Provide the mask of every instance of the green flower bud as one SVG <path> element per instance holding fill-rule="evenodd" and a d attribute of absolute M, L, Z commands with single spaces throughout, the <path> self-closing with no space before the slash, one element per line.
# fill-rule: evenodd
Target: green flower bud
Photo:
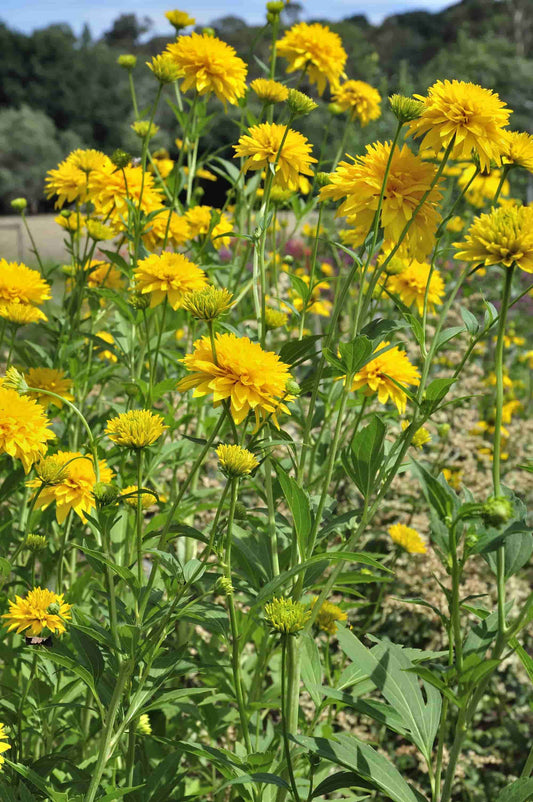
<path fill-rule="evenodd" d="M 234 516 L 235 520 L 247 520 L 247 509 L 245 505 L 241 502 L 237 501 L 235 505 Z"/>
<path fill-rule="evenodd" d="M 103 482 L 97 482 L 94 486 L 93 491 L 93 495 L 100 506 L 107 506 L 113 503 L 119 495 L 120 491 L 115 485 Z"/>
<path fill-rule="evenodd" d="M 214 587 L 214 591 L 216 595 L 228 596 L 232 595 L 234 590 L 231 581 L 228 577 L 219 577 L 216 582 Z"/>
<path fill-rule="evenodd" d="M 481 514 L 485 525 L 498 527 L 508 522 L 513 517 L 513 506 L 511 500 L 504 496 L 492 496 L 484 503 Z"/>
<path fill-rule="evenodd" d="M 310 611 L 305 609 L 303 604 L 296 602 L 289 598 L 274 598 L 272 602 L 265 605 L 264 610 L 266 620 L 273 630 L 284 635 L 294 635 L 303 629 L 310 616 Z"/>
<path fill-rule="evenodd" d="M 295 89 L 290 89 L 286 103 L 293 115 L 306 115 L 318 108 L 318 104 L 307 95 Z"/>
<path fill-rule="evenodd" d="M 26 538 L 25 544 L 28 549 L 33 552 L 41 551 L 47 547 L 47 538 L 42 535 L 33 534 L 29 533 Z"/>
<path fill-rule="evenodd" d="M 286 382 L 285 389 L 287 394 L 295 396 L 299 396 L 301 391 L 299 385 L 290 377 Z"/>
<path fill-rule="evenodd" d="M 388 99 L 392 110 L 398 121 L 403 124 L 419 118 L 424 108 L 424 102 L 398 94 L 394 94 Z"/>
<path fill-rule="evenodd" d="M 23 212 L 27 207 L 27 200 L 23 197 L 19 197 L 12 200 L 10 205 L 13 210 L 17 212 Z"/>
<path fill-rule="evenodd" d="M 323 187 L 329 185 L 331 181 L 330 173 L 319 171 L 316 175 L 316 182 L 319 187 Z"/>
<path fill-rule="evenodd" d="M 117 168 L 122 169 L 128 167 L 131 161 L 132 155 L 120 149 L 116 149 L 111 156 L 111 160 Z"/>
<path fill-rule="evenodd" d="M 127 70 L 130 71 L 134 69 L 136 65 L 137 61 L 137 56 L 130 54 L 121 54 L 117 59 L 117 64 Z"/>
<path fill-rule="evenodd" d="M 58 615 L 60 611 L 60 604 L 57 602 L 53 602 L 48 606 L 47 610 L 47 614 L 48 613 L 51 615 Z"/>

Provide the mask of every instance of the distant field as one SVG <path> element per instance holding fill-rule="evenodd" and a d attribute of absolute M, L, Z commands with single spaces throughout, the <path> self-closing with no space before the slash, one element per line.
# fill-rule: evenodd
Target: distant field
<path fill-rule="evenodd" d="M 59 262 L 61 263 L 70 261 L 68 253 L 63 244 L 63 233 L 55 222 L 53 213 L 39 215 L 27 216 L 29 226 L 43 261 Z M 0 258 L 4 258 L 10 261 L 21 261 L 31 267 L 36 262 L 29 237 L 18 215 L 8 215 L 0 217 Z"/>

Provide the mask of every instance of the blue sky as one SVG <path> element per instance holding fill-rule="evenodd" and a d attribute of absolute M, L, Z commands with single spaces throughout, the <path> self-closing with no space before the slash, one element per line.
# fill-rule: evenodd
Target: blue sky
<path fill-rule="evenodd" d="M 122 13 L 135 13 L 140 16 L 149 16 L 154 20 L 153 33 L 170 34 L 171 30 L 164 19 L 164 12 L 170 8 L 182 8 L 196 18 L 198 24 L 205 24 L 215 18 L 231 14 L 242 17 L 252 24 L 265 20 L 265 0 L 234 0 L 230 3 L 213 0 L 152 0 L 148 3 L 144 0 L 3 0 L 0 4 L 0 19 L 11 28 L 27 33 L 53 23 L 67 22 L 78 34 L 86 21 L 89 25 L 93 36 L 97 37 L 111 26 L 112 21 Z M 412 10 L 437 11 L 452 4 L 449 0 L 367 0 L 363 3 L 352 0 L 329 0 L 327 4 L 320 0 L 301 0 L 304 10 L 303 18 L 325 16 L 334 21 L 355 14 L 365 13 L 373 23 L 379 23 L 386 15 Z"/>

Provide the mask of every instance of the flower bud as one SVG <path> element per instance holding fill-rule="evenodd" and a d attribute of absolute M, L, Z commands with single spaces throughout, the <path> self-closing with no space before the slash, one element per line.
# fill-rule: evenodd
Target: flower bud
<path fill-rule="evenodd" d="M 183 308 L 190 312 L 193 317 L 199 320 L 210 321 L 214 320 L 226 312 L 231 308 L 233 295 L 225 288 L 218 288 L 210 286 L 187 294 L 183 301 Z"/>
<path fill-rule="evenodd" d="M 44 536 L 31 533 L 27 535 L 25 543 L 26 546 L 30 551 L 35 552 L 45 549 L 47 546 L 47 538 Z"/>
<path fill-rule="evenodd" d="M 130 293 L 128 300 L 130 305 L 137 310 L 143 310 L 147 309 L 150 303 L 150 294 L 145 292 L 145 294 L 132 290 Z"/>
<path fill-rule="evenodd" d="M 274 598 L 272 602 L 265 605 L 264 609 L 266 621 L 274 631 L 284 635 L 294 635 L 303 629 L 310 615 L 310 611 L 305 609 L 303 604 L 296 602 L 289 598 Z"/>
<path fill-rule="evenodd" d="M 331 182 L 331 178 L 330 173 L 319 171 L 316 175 L 316 182 L 319 187 L 323 187 L 329 185 Z"/>
<path fill-rule="evenodd" d="M 286 382 L 285 389 L 287 394 L 294 396 L 299 396 L 301 391 L 299 385 L 290 377 Z"/>
<path fill-rule="evenodd" d="M 50 603 L 47 608 L 47 613 L 51 615 L 58 615 L 60 612 L 60 605 L 57 601 L 53 601 L 55 602 Z"/>
<path fill-rule="evenodd" d="M 172 58 L 169 54 L 164 53 L 153 57 L 151 62 L 146 62 L 147 65 L 161 84 L 169 84 L 174 82 L 180 77 L 181 69 L 177 63 Z"/>
<path fill-rule="evenodd" d="M 232 595 L 234 590 L 231 580 L 227 577 L 222 576 L 218 578 L 216 582 L 214 587 L 214 591 L 216 595 L 228 596 Z"/>
<path fill-rule="evenodd" d="M 211 27 L 206 27 L 202 29 L 202 33 L 207 36 L 213 37 L 217 36 L 215 30 Z"/>
<path fill-rule="evenodd" d="M 481 514 L 485 524 L 489 526 L 498 527 L 508 522 L 513 515 L 513 506 L 511 500 L 504 496 L 491 496 L 483 505 Z"/>
<path fill-rule="evenodd" d="M 128 167 L 131 161 L 131 154 L 128 153 L 121 149 L 116 149 L 111 156 L 111 160 L 117 168 L 122 169 Z"/>
<path fill-rule="evenodd" d="M 133 70 L 135 68 L 137 61 L 137 57 L 132 54 L 121 54 L 117 59 L 117 64 L 125 69 L 129 71 Z"/>
<path fill-rule="evenodd" d="M 424 102 L 405 96 L 398 94 L 394 94 L 388 99 L 392 110 L 398 121 L 403 124 L 419 118 L 424 108 Z"/>
<path fill-rule="evenodd" d="M 144 139 L 147 137 L 152 138 L 157 134 L 159 130 L 159 126 L 152 121 L 146 120 L 137 120 L 130 126 L 139 138 Z"/>
<path fill-rule="evenodd" d="M 22 213 L 27 207 L 27 200 L 23 197 L 14 198 L 10 203 L 11 207 L 14 211 Z"/>
<path fill-rule="evenodd" d="M 285 6 L 285 3 L 280 0 L 272 0 L 266 3 L 266 8 L 268 12 L 275 15 L 279 15 Z"/>
<path fill-rule="evenodd" d="M 265 311 L 265 321 L 267 329 L 272 330 L 286 325 L 288 321 L 288 315 L 284 312 L 267 307 Z"/>
<path fill-rule="evenodd" d="M 343 109 L 336 103 L 330 103 L 328 106 L 328 111 L 333 115 L 337 116 L 343 113 Z"/>
<path fill-rule="evenodd" d="M 247 509 L 245 505 L 241 502 L 237 501 L 235 505 L 234 516 L 236 520 L 247 520 Z"/>
<path fill-rule="evenodd" d="M 306 115 L 318 108 L 318 104 L 307 95 L 295 89 L 290 89 L 287 100 L 287 105 L 294 116 L 295 115 Z"/>
<path fill-rule="evenodd" d="M 28 385 L 23 374 L 13 366 L 12 366 L 7 369 L 2 385 L 6 389 L 16 390 L 17 393 L 24 394 L 28 389 Z"/>
<path fill-rule="evenodd" d="M 437 426 L 437 430 L 438 434 L 441 439 L 447 439 L 448 436 L 450 431 L 451 427 L 449 423 L 443 423 Z"/>
<path fill-rule="evenodd" d="M 112 484 L 103 482 L 97 482 L 93 488 L 93 495 L 100 506 L 107 506 L 113 503 L 117 498 L 120 492 L 118 488 Z"/>
<path fill-rule="evenodd" d="M 69 472 L 68 465 L 66 465 L 54 456 L 43 457 L 35 466 L 35 470 L 38 477 L 44 485 L 53 485 L 58 484 L 68 478 Z"/>
<path fill-rule="evenodd" d="M 139 734 L 144 735 L 150 735 L 152 732 L 150 721 L 148 714 L 141 714 L 137 720 L 136 729 Z"/>

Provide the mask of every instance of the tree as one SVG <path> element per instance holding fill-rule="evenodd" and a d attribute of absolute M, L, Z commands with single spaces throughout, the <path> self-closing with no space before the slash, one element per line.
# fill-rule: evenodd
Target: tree
<path fill-rule="evenodd" d="M 51 119 L 42 112 L 23 106 L 19 109 L 7 108 L 0 110 L 0 198 L 7 212 L 11 198 L 25 196 L 34 212 L 43 198 L 44 179 L 46 171 L 53 168 L 73 149 L 82 146 L 82 142 L 73 131 L 59 132 Z"/>
<path fill-rule="evenodd" d="M 142 35 L 149 31 L 153 24 L 152 19 L 146 16 L 141 19 L 137 18 L 136 14 L 122 14 L 114 21 L 111 29 L 104 33 L 103 39 L 105 43 L 111 46 L 129 48 L 137 44 Z"/>

